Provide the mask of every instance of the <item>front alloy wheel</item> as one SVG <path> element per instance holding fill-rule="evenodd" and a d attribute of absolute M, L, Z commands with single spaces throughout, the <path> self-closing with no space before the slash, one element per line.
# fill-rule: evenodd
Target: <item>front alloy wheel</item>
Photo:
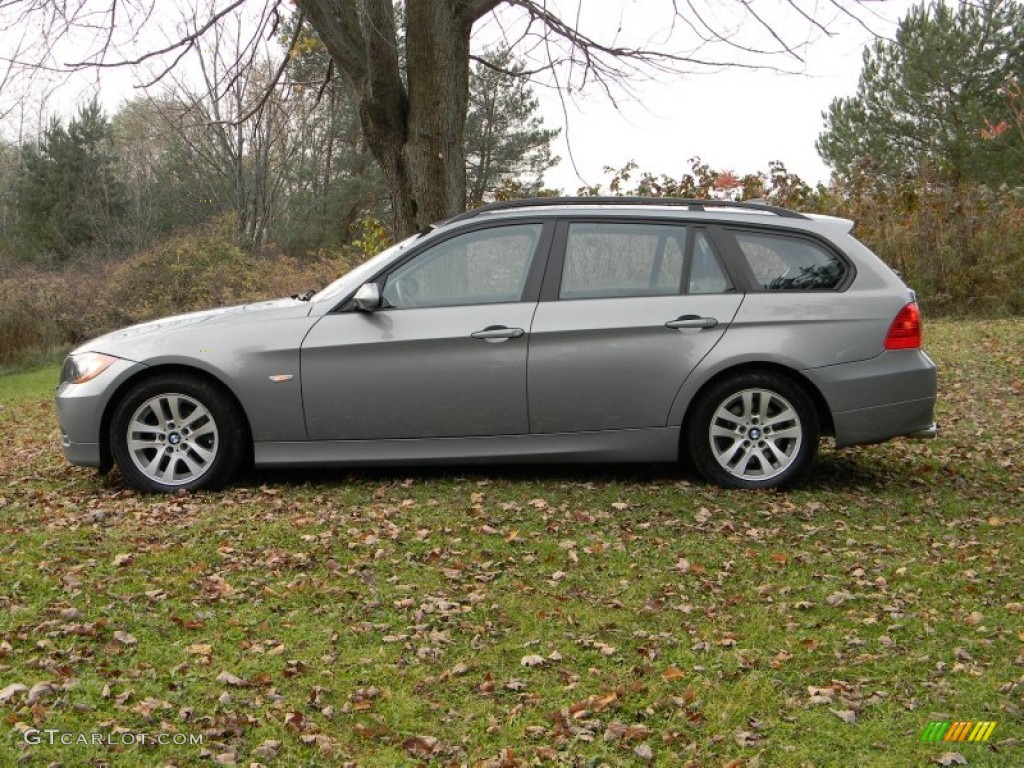
<path fill-rule="evenodd" d="M 698 470 L 710 480 L 726 487 L 743 488 L 777 487 L 791 482 L 809 466 L 816 452 L 819 432 L 817 413 L 804 390 L 788 379 L 772 373 L 748 373 L 720 382 L 703 395 L 696 405 L 689 435 L 691 456 Z"/>
<path fill-rule="evenodd" d="M 130 392 L 117 406 L 111 425 L 111 445 L 115 460 L 128 484 L 145 491 L 167 491 L 216 487 L 226 482 L 237 469 L 244 439 L 240 420 L 233 402 L 218 389 L 204 381 L 193 381 L 177 375 L 147 380 Z"/>

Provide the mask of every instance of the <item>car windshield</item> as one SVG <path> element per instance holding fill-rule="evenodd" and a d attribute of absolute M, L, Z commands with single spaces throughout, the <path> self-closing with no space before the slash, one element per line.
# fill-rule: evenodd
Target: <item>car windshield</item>
<path fill-rule="evenodd" d="M 314 295 L 311 301 L 318 302 L 336 300 L 340 297 L 355 290 L 376 272 L 392 260 L 413 242 L 419 238 L 421 234 L 416 234 L 386 249 L 367 261 L 353 269 Z"/>

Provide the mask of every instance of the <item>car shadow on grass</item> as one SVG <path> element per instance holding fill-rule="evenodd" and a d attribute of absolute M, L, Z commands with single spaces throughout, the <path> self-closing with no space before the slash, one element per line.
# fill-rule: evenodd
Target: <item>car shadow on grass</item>
<path fill-rule="evenodd" d="M 672 485 L 682 490 L 700 493 L 749 493 L 745 491 L 728 491 L 705 481 L 688 463 L 624 464 L 471 464 L 467 465 L 297 469 L 268 469 L 250 470 L 236 481 L 235 486 L 266 485 L 283 488 L 303 486 L 328 486 L 353 483 L 383 485 L 397 484 L 410 480 L 419 483 L 504 483 L 593 485 L 597 486 Z M 888 491 L 916 488 L 916 474 L 912 464 L 901 464 L 898 468 L 890 461 L 879 462 L 877 456 L 864 456 L 857 452 L 828 449 L 822 451 L 814 467 L 792 488 L 781 491 L 769 490 L 764 493 L 784 493 L 788 490 L 805 492 Z"/>
<path fill-rule="evenodd" d="M 291 487 L 304 485 L 371 484 L 397 484 L 410 480 L 420 483 L 481 483 L 538 484 L 569 483 L 575 485 L 624 485 L 685 483 L 699 486 L 703 482 L 695 472 L 684 466 L 667 463 L 663 464 L 599 464 L 573 465 L 509 464 L 375 467 L 351 468 L 258 469 L 249 471 L 235 484 L 242 485 L 252 484 Z"/>

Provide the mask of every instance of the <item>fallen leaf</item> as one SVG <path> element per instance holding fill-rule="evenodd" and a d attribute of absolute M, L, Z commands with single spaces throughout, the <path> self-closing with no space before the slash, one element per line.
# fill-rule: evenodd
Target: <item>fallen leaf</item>
<path fill-rule="evenodd" d="M 249 685 L 248 681 L 226 671 L 223 671 L 216 676 L 216 681 L 224 684 L 236 687 L 245 687 Z"/>
<path fill-rule="evenodd" d="M 26 685 L 18 683 L 13 683 L 0 690 L 0 703 L 5 703 L 18 694 L 28 692 L 29 689 Z"/>
<path fill-rule="evenodd" d="M 847 723 L 856 723 L 856 713 L 852 710 L 847 709 L 841 710 L 830 709 L 830 711 L 840 719 Z"/>
<path fill-rule="evenodd" d="M 832 606 L 837 606 L 849 600 L 853 599 L 854 596 L 846 590 L 842 590 L 833 593 L 826 597 L 826 602 Z"/>
<path fill-rule="evenodd" d="M 734 737 L 737 744 L 742 747 L 750 747 L 757 746 L 762 740 L 762 736 L 754 731 L 749 731 L 741 730 L 736 732 Z"/>
<path fill-rule="evenodd" d="M 402 744 L 404 750 L 414 757 L 425 759 L 433 755 L 439 746 L 439 742 L 436 738 L 429 736 L 418 735 L 405 740 Z"/>
<path fill-rule="evenodd" d="M 634 754 L 644 763 L 649 763 L 653 761 L 654 757 L 652 749 L 645 743 L 637 746 L 634 750 Z"/>
<path fill-rule="evenodd" d="M 252 751 L 252 756 L 266 760 L 271 760 L 276 757 L 283 743 L 275 740 L 265 740 L 257 747 Z"/>
<path fill-rule="evenodd" d="M 933 762 L 941 766 L 963 765 L 967 765 L 968 761 L 962 754 L 953 752 L 948 752 L 940 755 L 933 759 Z"/>
<path fill-rule="evenodd" d="M 534 667 L 543 665 L 546 661 L 541 655 L 533 654 L 522 657 L 521 661 L 521 665 L 527 667 Z"/>

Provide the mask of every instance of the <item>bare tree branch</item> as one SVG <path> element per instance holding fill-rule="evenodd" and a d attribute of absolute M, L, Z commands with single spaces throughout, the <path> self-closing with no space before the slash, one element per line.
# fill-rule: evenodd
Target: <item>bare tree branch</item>
<path fill-rule="evenodd" d="M 108 68 L 140 65 L 145 62 L 172 52 L 184 47 L 188 50 L 193 47 L 201 36 L 212 28 L 223 18 L 244 4 L 247 0 L 235 0 L 225 8 L 213 14 L 209 20 L 200 28 L 163 48 L 145 53 L 134 59 L 128 59 L 114 62 L 98 61 L 88 59 L 83 61 L 65 64 L 65 66 L 74 69 L 79 69 L 87 67 Z M 103 57 L 107 54 L 107 48 L 103 47 L 96 55 Z M 180 54 L 175 61 L 180 61 Z"/>

